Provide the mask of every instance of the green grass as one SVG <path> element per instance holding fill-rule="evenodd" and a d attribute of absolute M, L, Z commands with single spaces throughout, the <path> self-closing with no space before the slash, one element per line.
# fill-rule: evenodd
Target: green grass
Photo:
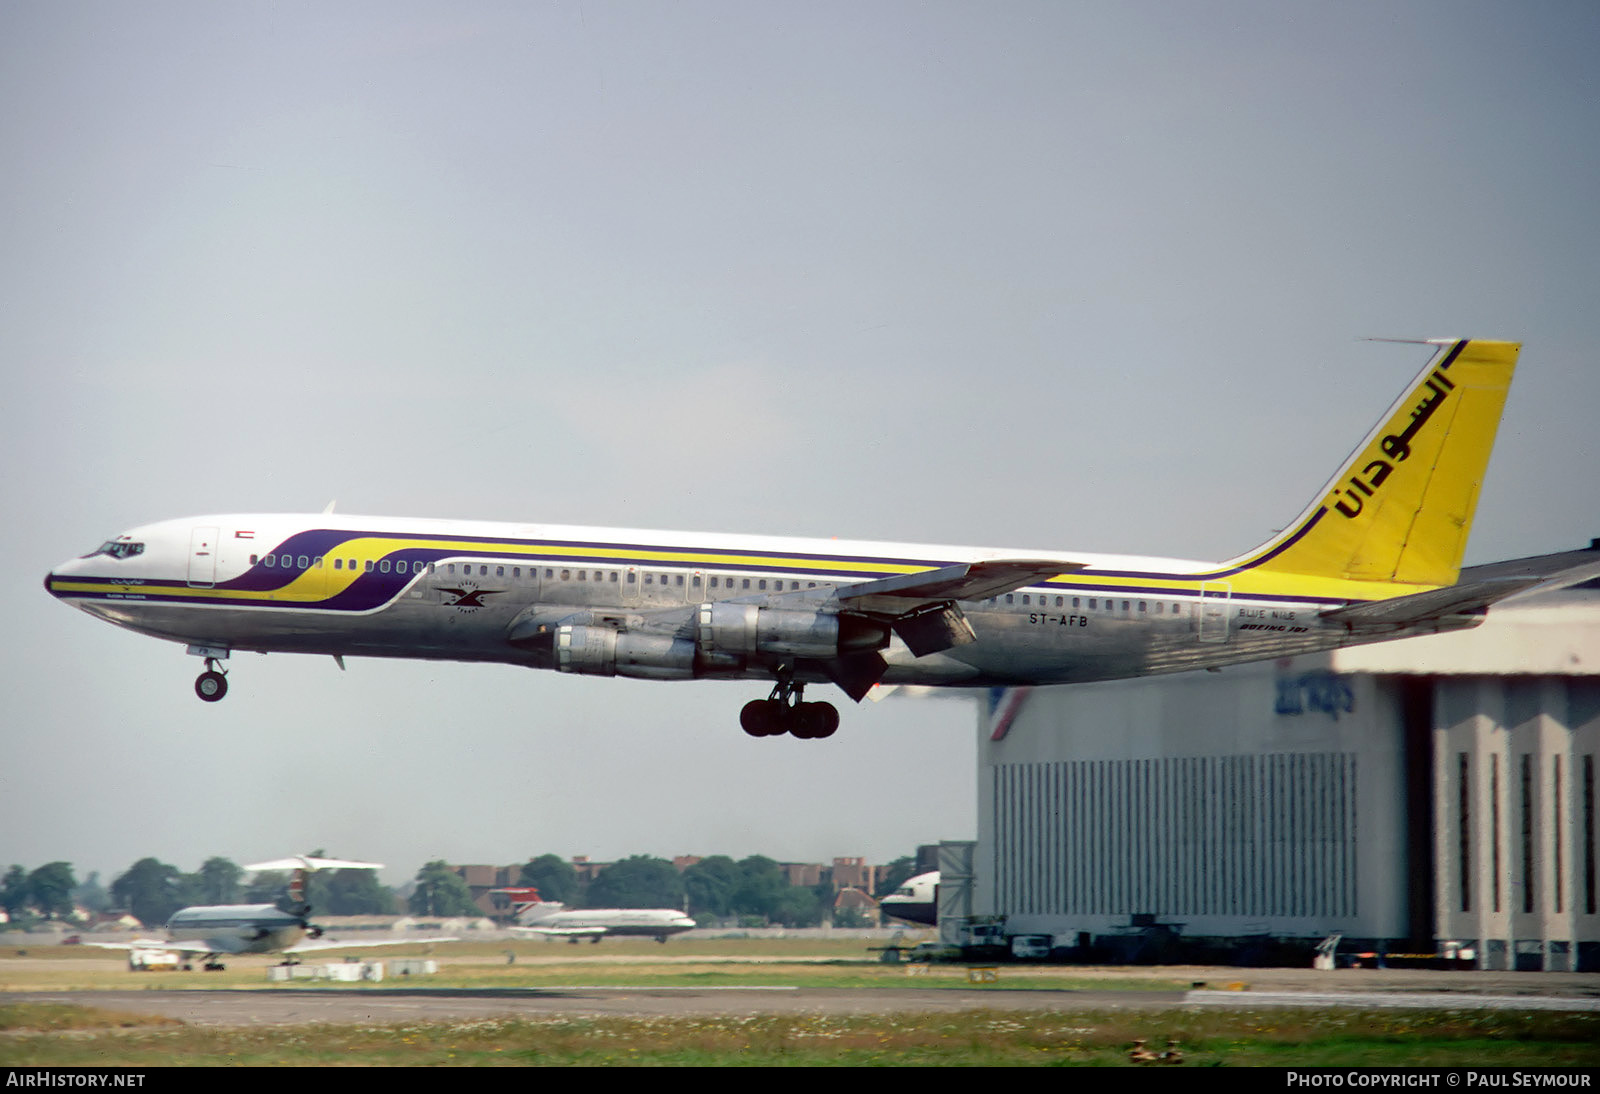
<path fill-rule="evenodd" d="M 60 1008 L 22 1006 L 0 1010 L 0 1064 L 15 1066 L 403 1065 L 908 1066 L 1130 1066 L 1129 1047 L 1141 1037 L 1158 1052 L 1174 1041 L 1186 1066 L 1595 1066 L 1600 1063 L 1600 1016 L 1543 1012 L 1176 1011 L 1162 1014 L 971 1011 L 955 1014 L 878 1016 L 755 1015 L 732 1017 L 483 1019 L 385 1025 L 340 1025 L 233 1029 L 129 1027 L 113 1012 L 85 1012 L 64 1027 Z"/>
<path fill-rule="evenodd" d="M 224 1028 L 191 1025 L 172 1019 L 60 1004 L 6 1003 L 6 991 L 241 989 L 269 991 L 266 957 L 239 959 L 223 973 L 128 973 L 119 954 L 74 946 L 0 950 L 0 1066 L 325 1065 L 476 1065 L 837 1066 L 1130 1065 L 1129 1047 L 1140 1038 L 1157 1051 L 1176 1040 L 1185 1066 L 1499 1066 L 1600 1065 L 1600 1015 L 1585 1013 L 1474 1011 L 1229 1010 L 1175 1007 L 1164 1011 L 1067 1010 L 1016 1012 L 990 1009 L 944 1014 L 906 1012 L 887 1016 L 770 1015 L 583 1018 L 557 1015 L 385 1024 L 360 1023 Z M 488 991 L 578 985 L 655 987 L 782 986 L 855 989 L 970 987 L 965 967 L 882 965 L 860 940 L 733 939 L 689 943 L 609 942 L 596 947 L 521 941 L 464 943 L 436 947 L 440 974 L 413 981 L 391 978 L 379 986 L 295 981 L 289 987 L 347 993 L 410 987 Z M 1000 966 L 997 988 L 1006 990 L 1185 989 L 1188 974 L 1249 978 L 1236 970 L 1101 970 L 1068 966 Z"/>
<path fill-rule="evenodd" d="M 68 1004 L 46 1003 L 0 1004 L 0 1032 L 55 1032 L 67 1030 L 102 1030 L 141 1027 L 176 1027 L 184 1025 L 181 1021 L 165 1017 Z"/>

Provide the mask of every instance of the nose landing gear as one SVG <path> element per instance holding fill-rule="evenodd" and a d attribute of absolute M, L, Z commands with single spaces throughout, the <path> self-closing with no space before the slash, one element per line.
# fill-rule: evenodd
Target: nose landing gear
<path fill-rule="evenodd" d="M 186 649 L 189 654 L 203 657 L 206 670 L 196 679 L 194 687 L 197 695 L 201 700 L 208 702 L 216 702 L 222 699 L 227 693 L 226 669 L 221 665 L 230 652 L 227 648 L 191 645 Z"/>
<path fill-rule="evenodd" d="M 801 739 L 821 739 L 831 736 L 839 726 L 840 719 L 837 709 L 828 702 L 802 702 L 804 683 L 793 680 L 792 670 L 785 667 L 779 669 L 776 683 L 768 699 L 751 701 L 744 706 L 740 716 L 741 726 L 747 734 L 758 737 L 788 734 Z"/>
<path fill-rule="evenodd" d="M 206 670 L 195 678 L 195 693 L 207 702 L 215 702 L 227 693 L 227 675 L 212 668 L 216 662 L 207 657 L 205 658 Z"/>

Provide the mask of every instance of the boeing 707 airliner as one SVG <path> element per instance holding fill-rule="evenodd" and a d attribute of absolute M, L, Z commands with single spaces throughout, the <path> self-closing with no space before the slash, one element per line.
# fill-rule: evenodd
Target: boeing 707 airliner
<path fill-rule="evenodd" d="M 363 656 L 502 662 L 573 673 L 666 680 L 717 679 L 770 681 L 771 693 L 744 706 L 740 723 L 752 736 L 828 737 L 839 725 L 834 705 L 803 700 L 806 685 L 834 683 L 857 702 L 877 684 L 967 687 L 1064 684 L 1200 669 L 1474 626 L 1492 603 L 1541 581 L 1536 577 L 1457 584 L 1465 544 L 1520 345 L 1483 340 L 1441 340 L 1425 368 L 1299 517 L 1261 546 L 1224 562 L 979 548 L 351 516 L 236 514 L 172 520 L 133 529 L 56 568 L 44 582 L 51 595 L 111 623 L 185 645 L 206 664 L 194 687 L 202 700 L 217 701 L 227 692 L 223 661 L 237 650 Z"/>

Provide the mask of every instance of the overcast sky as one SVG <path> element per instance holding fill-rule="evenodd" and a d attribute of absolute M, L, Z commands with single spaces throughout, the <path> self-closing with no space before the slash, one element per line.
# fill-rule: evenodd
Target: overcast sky
<path fill-rule="evenodd" d="M 1294 516 L 1422 363 L 1418 350 L 1359 338 L 1473 336 L 1526 342 L 1467 560 L 1482 561 L 1575 547 L 1600 534 L 1596 415 L 1600 408 L 1600 7 L 1590 3 L 1281 3 L 101 3 L 0 1 L 0 428 L 9 618 L 0 670 L 0 867 L 65 859 L 108 880 L 145 854 L 192 871 L 211 854 L 243 862 L 313 849 L 389 862 L 394 883 L 431 858 L 508 864 L 541 853 L 895 858 L 926 842 L 975 836 L 975 708 L 969 700 L 849 704 L 831 741 L 747 738 L 736 715 L 761 684 L 621 682 L 479 665 L 239 654 L 224 703 L 200 704 L 190 688 L 199 660 L 55 603 L 40 586 L 49 567 L 137 523 L 229 511 L 343 512 L 845 537 L 1223 558 L 1253 546 Z"/>

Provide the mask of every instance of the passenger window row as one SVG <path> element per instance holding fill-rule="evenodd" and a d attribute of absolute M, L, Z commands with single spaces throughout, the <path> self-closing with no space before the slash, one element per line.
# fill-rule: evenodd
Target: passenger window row
<path fill-rule="evenodd" d="M 288 555 L 269 554 L 263 557 L 253 554 L 248 557 L 252 566 L 260 564 L 270 569 L 276 568 L 306 570 L 324 568 L 325 556 Z M 388 573 L 392 571 L 399 574 L 433 572 L 434 564 L 420 561 L 392 560 L 364 560 L 364 572 L 375 572 Z M 359 563 L 354 559 L 333 558 L 331 562 L 331 569 L 343 571 L 356 571 Z"/>
<path fill-rule="evenodd" d="M 1182 602 L 1138 601 L 1120 600 L 1120 613 L 1129 615 L 1139 613 L 1180 616 L 1185 614 L 1186 607 Z M 1070 597 L 1053 596 L 1054 608 L 1068 607 L 1066 601 L 1070 598 L 1070 608 L 1111 613 L 1118 612 L 1118 601 L 1114 598 L 1092 597 L 1088 598 Z M 1000 604 L 1028 606 L 1049 607 L 1051 599 L 1050 595 L 1009 593 L 1001 597 L 989 598 L 988 603 L 992 605 Z"/>

